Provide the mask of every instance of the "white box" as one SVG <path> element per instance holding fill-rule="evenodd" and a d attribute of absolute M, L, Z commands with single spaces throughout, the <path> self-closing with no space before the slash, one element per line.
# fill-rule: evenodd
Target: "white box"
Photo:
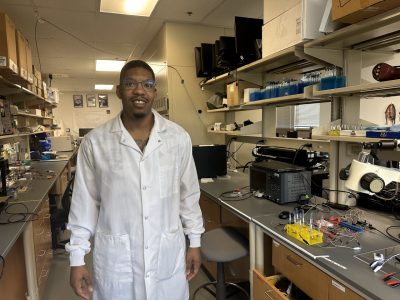
<path fill-rule="evenodd" d="M 262 56 L 265 57 L 292 46 L 302 44 L 309 40 L 314 39 L 322 35 L 319 31 L 319 29 L 327 0 L 302 0 L 301 2 L 264 25 L 262 29 Z"/>
<path fill-rule="evenodd" d="M 279 16 L 285 12 L 292 8 L 301 2 L 303 0 L 285 0 L 281 1 L 273 0 L 264 0 L 264 9 L 263 18 L 264 24 L 268 23 L 269 22 L 273 19 Z"/>
<path fill-rule="evenodd" d="M 259 121 L 252 124 L 245 126 L 241 127 L 240 129 L 240 133 L 241 135 L 250 134 L 261 134 L 262 132 L 262 121 Z"/>
<path fill-rule="evenodd" d="M 73 149 L 73 141 L 71 136 L 61 136 L 57 137 L 51 137 L 51 149 L 54 151 L 72 151 Z"/>

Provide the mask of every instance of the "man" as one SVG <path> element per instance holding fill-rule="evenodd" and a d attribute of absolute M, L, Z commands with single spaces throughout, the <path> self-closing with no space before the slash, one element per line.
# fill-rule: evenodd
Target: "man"
<path fill-rule="evenodd" d="M 114 119 L 88 133 L 82 143 L 79 150 L 76 174 L 68 227 L 71 231 L 70 243 L 65 247 L 70 254 L 71 275 L 70 282 L 76 294 L 88 300 L 93 289 L 93 299 L 104 300 L 179 300 L 188 299 L 188 281 L 198 272 L 201 261 L 200 248 L 200 237 L 204 230 L 199 203 L 199 187 L 192 152 L 190 137 L 181 127 L 163 118 L 151 108 L 156 95 L 154 72 L 148 64 L 142 61 L 136 60 L 127 63 L 122 69 L 120 75 L 120 83 L 117 87 L 117 95 L 122 101 L 123 111 Z M 94 235 L 94 247 L 93 258 L 94 278 L 93 287 L 90 273 L 84 265 L 84 255 L 90 251 L 89 238 Z M 188 235 L 190 244 L 187 252 L 184 234 Z"/>

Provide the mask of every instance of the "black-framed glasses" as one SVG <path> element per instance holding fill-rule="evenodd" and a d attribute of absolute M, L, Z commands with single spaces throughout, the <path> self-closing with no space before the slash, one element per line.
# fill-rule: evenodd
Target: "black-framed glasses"
<path fill-rule="evenodd" d="M 156 85 L 155 81 L 150 79 L 142 81 L 126 80 L 122 81 L 122 86 L 126 89 L 134 89 L 138 88 L 139 84 L 141 84 L 142 88 L 147 91 L 153 91 Z"/>

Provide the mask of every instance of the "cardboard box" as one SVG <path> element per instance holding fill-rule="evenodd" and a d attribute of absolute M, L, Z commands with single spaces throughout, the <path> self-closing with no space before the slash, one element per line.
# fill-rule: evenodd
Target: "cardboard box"
<path fill-rule="evenodd" d="M 0 73 L 3 74 L 9 72 L 16 74 L 18 73 L 17 56 L 16 40 L 15 25 L 11 19 L 5 14 L 0 12 Z"/>
<path fill-rule="evenodd" d="M 39 82 L 43 81 L 42 80 L 41 72 L 40 71 L 36 66 L 32 65 L 34 77 L 36 77 L 36 78 L 38 81 Z"/>
<path fill-rule="evenodd" d="M 48 98 L 47 85 L 44 81 L 41 81 L 43 89 L 42 88 L 42 92 L 41 96 L 46 99 Z"/>
<path fill-rule="evenodd" d="M 27 79 L 27 67 L 26 46 L 26 40 L 25 38 L 19 30 L 17 30 L 16 33 L 17 54 L 18 72 L 19 76 L 24 79 Z"/>
<path fill-rule="evenodd" d="M 339 0 L 332 0 L 332 20 L 338 22 L 352 24 L 379 14 L 389 10 L 400 6 L 400 0 L 345 0 L 347 1 Z"/>
<path fill-rule="evenodd" d="M 262 56 L 265 57 L 292 46 L 303 44 L 307 41 L 317 38 L 323 34 L 319 32 L 320 24 L 327 0 L 302 0 L 302 1 L 290 9 L 264 25 L 262 31 Z"/>
<path fill-rule="evenodd" d="M 264 25 L 287 11 L 300 3 L 301 3 L 302 0 L 286 0 L 282 1 L 272 0 L 264 0 L 264 13 L 263 15 Z"/>
<path fill-rule="evenodd" d="M 244 89 L 249 88 L 259 88 L 259 85 L 253 84 L 253 83 L 241 80 L 237 81 L 227 85 L 226 89 L 227 93 L 227 106 L 232 106 L 239 105 L 243 103 L 244 91 Z"/>
<path fill-rule="evenodd" d="M 27 71 L 27 78 L 28 82 L 32 84 L 34 80 L 33 78 L 34 76 L 33 72 L 32 59 L 32 53 L 30 44 L 28 40 L 26 39 L 26 53 Z"/>

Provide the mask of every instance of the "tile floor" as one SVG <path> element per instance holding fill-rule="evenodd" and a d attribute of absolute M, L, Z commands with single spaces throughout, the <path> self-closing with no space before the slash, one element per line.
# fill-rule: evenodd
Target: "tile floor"
<path fill-rule="evenodd" d="M 55 253 L 52 265 L 50 271 L 45 293 L 44 300 L 79 300 L 80 298 L 74 295 L 72 290 L 69 285 L 69 264 L 68 255 L 62 250 L 58 250 Z M 199 274 L 191 281 L 189 286 L 190 290 L 191 299 L 192 299 L 192 295 L 195 289 L 203 283 L 208 282 L 208 278 L 203 272 L 199 272 Z M 215 298 L 206 291 L 202 290 L 197 293 L 196 300 L 211 300 Z M 246 296 L 244 296 L 239 293 L 229 299 L 233 300 L 244 300 Z M 90 258 L 87 265 L 91 264 Z"/>

